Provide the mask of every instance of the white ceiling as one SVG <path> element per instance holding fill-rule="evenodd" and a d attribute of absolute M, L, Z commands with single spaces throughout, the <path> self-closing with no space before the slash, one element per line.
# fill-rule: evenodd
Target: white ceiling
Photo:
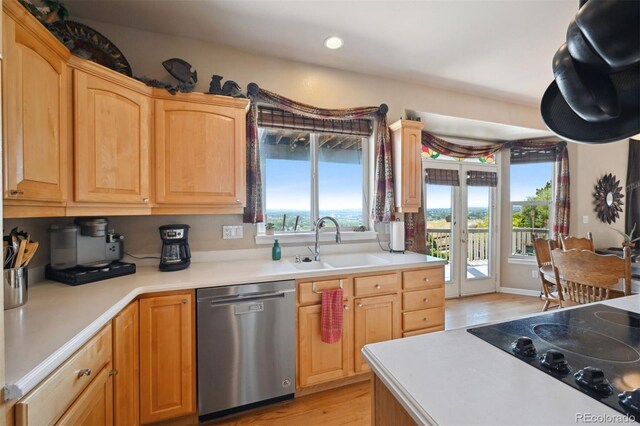
<path fill-rule="evenodd" d="M 218 43 L 267 55 L 414 82 L 454 88 L 534 103 L 538 102 L 552 78 L 551 59 L 565 37 L 566 28 L 578 9 L 578 0 L 424 0 L 420 1 L 328 0 L 253 0 L 66 0 L 71 15 L 152 31 Z M 330 35 L 339 35 L 346 41 L 342 49 L 333 52 L 323 47 L 323 40 Z"/>

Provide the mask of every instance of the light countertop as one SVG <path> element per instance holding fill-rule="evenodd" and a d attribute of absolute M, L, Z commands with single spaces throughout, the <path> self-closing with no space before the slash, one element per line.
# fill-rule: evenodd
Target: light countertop
<path fill-rule="evenodd" d="M 290 259 L 283 257 L 282 261 L 272 261 L 267 253 L 271 250 L 251 259 L 236 260 L 214 254 L 208 257 L 194 255 L 194 260 L 200 260 L 185 270 L 174 272 L 159 272 L 156 266 L 138 266 L 136 274 L 74 287 L 51 281 L 45 281 L 29 287 L 28 303 L 21 307 L 5 311 L 5 358 L 6 382 L 18 396 L 24 395 L 59 366 L 127 305 L 139 295 L 145 293 L 189 289 L 290 279 L 296 279 L 443 265 L 446 261 L 428 256 L 411 253 L 395 254 L 379 251 L 370 253 L 386 260 L 386 264 L 314 270 L 298 270 Z"/>
<path fill-rule="evenodd" d="M 362 351 L 364 357 L 373 370 L 418 424 L 463 425 L 512 425 L 519 424 L 544 425 L 577 424 L 577 413 L 618 416 L 620 413 L 565 384 L 545 374 L 462 329 L 452 330 L 374 344 L 365 346 Z M 640 312 L 640 294 L 602 302 L 609 305 L 635 312 Z"/>

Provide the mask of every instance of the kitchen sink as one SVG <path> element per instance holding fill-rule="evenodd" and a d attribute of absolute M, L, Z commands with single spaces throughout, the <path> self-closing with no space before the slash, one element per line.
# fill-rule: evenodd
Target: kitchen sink
<path fill-rule="evenodd" d="M 352 254 L 328 255 L 322 257 L 322 260 L 329 266 L 333 268 L 339 268 L 363 266 L 376 266 L 390 263 L 391 261 L 371 254 L 363 253 L 356 253 Z"/>
<path fill-rule="evenodd" d="M 334 268 L 326 263 L 327 262 L 322 261 L 300 262 L 291 261 L 291 263 L 296 269 L 305 270 L 314 270 L 331 269 Z"/>

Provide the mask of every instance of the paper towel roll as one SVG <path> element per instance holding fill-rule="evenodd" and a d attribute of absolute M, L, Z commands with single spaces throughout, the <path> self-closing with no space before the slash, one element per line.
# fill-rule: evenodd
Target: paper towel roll
<path fill-rule="evenodd" d="M 405 230 L 403 221 L 396 221 L 392 222 L 391 221 L 390 234 L 391 251 L 405 251 Z"/>

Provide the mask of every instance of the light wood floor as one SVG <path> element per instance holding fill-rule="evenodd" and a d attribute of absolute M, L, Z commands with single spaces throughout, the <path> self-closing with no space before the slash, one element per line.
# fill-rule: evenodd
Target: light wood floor
<path fill-rule="evenodd" d="M 366 381 L 336 389 L 317 393 L 253 410 L 228 418 L 209 423 L 216 425 L 265 425 L 276 426 L 355 425 L 371 425 L 371 407 L 370 382 Z M 446 300 L 445 317 L 446 330 L 488 322 L 505 320 L 541 311 L 543 303 L 539 298 L 499 293 Z"/>

